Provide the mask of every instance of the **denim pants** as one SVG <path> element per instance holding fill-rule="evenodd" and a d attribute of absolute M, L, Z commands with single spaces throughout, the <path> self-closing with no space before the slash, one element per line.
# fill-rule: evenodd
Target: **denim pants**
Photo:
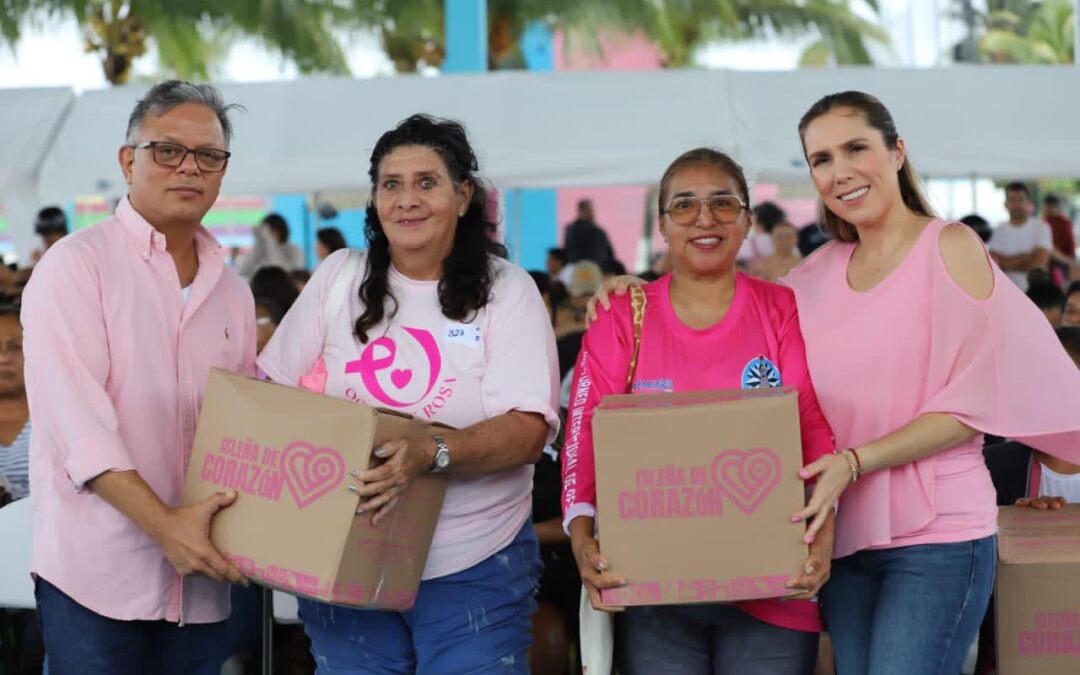
<path fill-rule="evenodd" d="M 537 540 L 531 521 L 527 523 L 508 546 L 475 566 L 454 574 L 421 582 L 415 606 L 402 613 L 348 608 L 299 598 L 299 613 L 311 642 L 318 675 L 402 674 L 437 675 L 528 675 L 527 652 L 531 642 L 531 614 L 536 610 L 535 592 L 541 568 Z"/>
<path fill-rule="evenodd" d="M 227 650 L 225 623 L 179 625 L 164 621 L 122 621 L 101 616 L 82 606 L 40 576 L 35 585 L 38 614 L 45 642 L 49 675 L 219 675 Z"/>
<path fill-rule="evenodd" d="M 615 665 L 621 675 L 812 675 L 817 657 L 819 634 L 788 629 L 768 624 L 731 605 L 713 604 L 630 607 L 615 617 Z"/>
<path fill-rule="evenodd" d="M 820 593 L 823 615 L 833 643 L 838 675 L 958 675 L 988 606 L 994 582 L 996 558 L 996 536 L 966 542 L 919 545 L 878 550 L 865 550 L 833 561 L 831 579 Z"/>

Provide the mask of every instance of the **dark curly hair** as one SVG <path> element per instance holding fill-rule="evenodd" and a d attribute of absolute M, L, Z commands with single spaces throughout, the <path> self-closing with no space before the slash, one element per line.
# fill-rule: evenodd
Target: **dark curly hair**
<path fill-rule="evenodd" d="M 458 220 L 452 249 L 443 262 L 442 274 L 438 286 L 438 294 L 443 316 L 460 321 L 469 321 L 490 301 L 494 272 L 491 263 L 491 257 L 506 257 L 506 248 L 495 240 L 496 226 L 487 216 L 487 190 L 479 176 L 477 159 L 462 123 L 417 113 L 404 120 L 378 140 L 371 155 L 369 173 L 372 186 L 372 199 L 366 210 L 365 235 L 368 247 L 365 275 L 358 291 L 365 310 L 355 322 L 355 333 L 362 343 L 368 343 L 368 331 L 387 317 L 387 300 L 394 302 L 388 316 L 393 317 L 397 309 L 397 301 L 389 291 L 388 273 L 391 261 L 390 245 L 374 204 L 378 187 L 378 175 L 381 162 L 394 149 L 405 146 L 422 146 L 433 150 L 442 160 L 452 181 L 459 190 L 468 182 L 474 189 L 465 214 Z"/>

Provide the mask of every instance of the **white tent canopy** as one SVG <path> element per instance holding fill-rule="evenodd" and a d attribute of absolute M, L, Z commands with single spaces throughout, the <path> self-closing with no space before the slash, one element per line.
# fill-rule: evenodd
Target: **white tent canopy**
<path fill-rule="evenodd" d="M 682 149 L 705 143 L 719 143 L 733 122 L 726 117 L 729 74 L 681 71 L 625 74 L 554 74 L 504 73 L 427 78 L 414 76 L 363 80 L 341 79 L 312 79 L 289 82 L 221 86 L 225 99 L 243 104 L 248 112 L 235 116 L 234 156 L 225 182 L 232 193 L 339 190 L 366 187 L 368 157 L 379 135 L 413 112 L 426 112 L 463 121 L 480 156 L 482 172 L 501 186 L 526 187 L 639 183 L 653 180 L 658 166 Z M 106 181 L 114 193 L 121 178 L 115 159 L 129 111 L 146 88 L 125 87 L 81 95 L 42 169 L 41 196 L 52 198 L 99 192 Z M 694 109 L 710 111 L 707 123 L 666 124 L 675 102 L 657 91 L 692 92 Z"/>
<path fill-rule="evenodd" d="M 852 89 L 875 94 L 890 110 L 915 166 L 922 174 L 938 177 L 982 177 L 1002 179 L 1032 179 L 1050 177 L 1080 177 L 1080 69 L 1062 66 L 960 66 L 943 69 L 883 69 L 853 68 L 762 73 L 735 73 L 731 74 L 737 152 L 749 165 L 759 168 L 762 176 L 775 181 L 806 180 L 807 173 L 796 129 L 801 115 L 815 100 L 828 93 Z"/>
<path fill-rule="evenodd" d="M 501 73 L 428 78 L 415 76 L 360 80 L 327 78 L 275 83 L 222 85 L 226 99 L 244 104 L 248 112 L 235 116 L 234 156 L 225 185 L 234 194 L 362 188 L 367 185 L 367 159 L 378 135 L 409 114 L 420 111 L 464 120 L 481 155 L 481 170 L 500 187 L 562 187 L 654 183 L 662 167 L 681 151 L 704 143 L 732 150 L 759 180 L 797 181 L 807 179 L 795 125 L 803 111 L 821 95 L 850 88 L 873 92 L 891 108 L 917 168 L 928 175 L 1025 178 L 1080 175 L 1080 137 L 1075 112 L 1080 109 L 1080 70 L 1064 67 L 993 67 L 907 70 L 848 68 L 783 72 L 681 71 L 561 73 Z M 122 194 L 123 185 L 116 158 L 130 109 L 146 87 L 125 87 L 82 94 L 75 103 L 40 169 L 40 198 L 51 200 L 92 193 Z"/>
<path fill-rule="evenodd" d="M 33 232 L 26 224 L 31 222 L 36 212 L 38 187 L 38 171 L 57 134 L 57 130 L 75 99 L 74 93 L 68 88 L 41 88 L 37 89 L 14 89 L 0 90 L 0 193 L 13 240 L 19 250 L 28 250 L 32 246 Z"/>
<path fill-rule="evenodd" d="M 57 132 L 57 128 L 75 97 L 72 91 L 66 88 L 42 88 L 38 89 L 0 89 L 0 159 L 0 190 L 7 191 L 9 185 L 35 179 L 39 167 Z"/>

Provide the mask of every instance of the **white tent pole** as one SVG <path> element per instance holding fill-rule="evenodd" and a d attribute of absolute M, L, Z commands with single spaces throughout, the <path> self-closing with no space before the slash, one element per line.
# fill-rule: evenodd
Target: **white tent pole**
<path fill-rule="evenodd" d="M 521 206 L 523 191 L 519 189 L 515 189 L 513 202 L 514 206 L 513 224 L 514 232 L 514 244 L 512 254 L 512 261 L 520 266 L 522 257 L 522 204 Z"/>
<path fill-rule="evenodd" d="M 1074 17 L 1074 52 L 1073 56 L 1074 62 L 1074 66 L 1080 67 L 1080 0 L 1074 0 Z"/>

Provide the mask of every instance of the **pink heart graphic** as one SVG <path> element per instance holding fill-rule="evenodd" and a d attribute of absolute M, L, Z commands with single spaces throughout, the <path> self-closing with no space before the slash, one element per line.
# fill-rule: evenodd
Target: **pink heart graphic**
<path fill-rule="evenodd" d="M 731 501 L 746 514 L 752 513 L 771 492 L 779 482 L 781 467 L 779 459 L 775 453 L 768 449 L 758 448 L 748 451 L 728 450 L 718 454 L 714 460 L 712 467 L 712 477 L 714 484 L 722 488 Z"/>
<path fill-rule="evenodd" d="M 312 444 L 302 441 L 297 441 L 286 447 L 281 456 L 281 467 L 285 475 L 286 482 L 298 507 L 302 509 L 338 486 L 344 478 L 345 464 L 341 455 L 334 449 L 325 447 L 316 449 Z"/>
<path fill-rule="evenodd" d="M 398 389 L 404 389 L 412 379 L 412 369 L 396 369 L 391 372 L 391 380 L 394 386 Z"/>

